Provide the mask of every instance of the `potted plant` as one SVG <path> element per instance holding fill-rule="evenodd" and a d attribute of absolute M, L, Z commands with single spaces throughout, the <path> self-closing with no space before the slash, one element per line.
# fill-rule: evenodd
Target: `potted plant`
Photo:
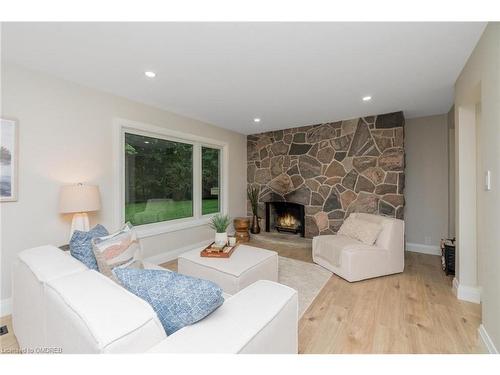
<path fill-rule="evenodd" d="M 260 233 L 260 229 L 258 213 L 259 188 L 258 186 L 249 186 L 247 190 L 247 196 L 250 202 L 252 210 L 253 215 L 251 228 L 250 229 L 251 233 L 256 234 Z"/>
<path fill-rule="evenodd" d="M 215 246 L 222 247 L 226 245 L 228 241 L 227 228 L 230 223 L 230 218 L 228 215 L 224 215 L 219 213 L 213 216 L 210 220 L 209 226 L 216 231 L 215 238 Z"/>

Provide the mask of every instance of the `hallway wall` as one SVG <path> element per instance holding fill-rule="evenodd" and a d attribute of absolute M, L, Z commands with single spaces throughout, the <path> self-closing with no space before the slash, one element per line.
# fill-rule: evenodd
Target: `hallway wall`
<path fill-rule="evenodd" d="M 500 231 L 497 226 L 500 221 L 500 139 L 499 133 L 500 117 L 500 22 L 489 23 L 477 45 L 457 80 L 455 87 L 455 127 L 458 131 L 464 124 L 460 123 L 459 112 L 468 106 L 475 106 L 479 99 L 481 106 L 481 124 L 477 135 L 480 139 L 480 147 L 477 154 L 481 161 L 479 175 L 481 180 L 473 187 L 481 186 L 477 193 L 480 204 L 478 214 L 481 218 L 481 224 L 477 229 L 477 235 L 481 240 L 478 250 L 478 260 L 477 269 L 481 290 L 482 315 L 483 323 L 480 331 L 483 341 L 500 348 L 500 250 Z M 476 285 L 466 285 L 467 272 L 475 272 L 474 265 L 465 263 L 463 257 L 470 250 L 461 243 L 462 230 L 459 226 L 460 218 L 464 219 L 460 212 L 463 199 L 469 192 L 463 190 L 458 183 L 460 172 L 457 167 L 456 191 L 457 229 L 460 272 L 457 276 L 459 284 L 466 291 L 479 290 L 476 279 Z M 487 170 L 491 171 L 491 190 L 487 191 L 484 187 L 484 175 Z M 461 152 L 460 138 L 456 137 L 456 151 Z M 475 174 L 467 178 L 477 178 Z M 494 350 L 492 345 L 489 350 Z"/>

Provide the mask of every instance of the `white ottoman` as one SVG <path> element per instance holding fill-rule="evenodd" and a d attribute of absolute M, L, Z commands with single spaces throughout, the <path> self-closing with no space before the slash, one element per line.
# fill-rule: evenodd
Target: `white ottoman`
<path fill-rule="evenodd" d="M 229 258 L 209 258 L 200 256 L 200 252 L 202 248 L 197 249 L 181 254 L 178 258 L 178 272 L 182 274 L 212 281 L 219 285 L 227 294 L 233 294 L 259 280 L 268 280 L 278 282 L 278 257 L 276 252 L 245 245 L 240 245 Z"/>

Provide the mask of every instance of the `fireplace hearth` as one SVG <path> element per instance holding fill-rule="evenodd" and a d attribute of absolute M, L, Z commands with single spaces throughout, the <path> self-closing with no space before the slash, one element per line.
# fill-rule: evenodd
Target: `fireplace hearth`
<path fill-rule="evenodd" d="M 304 206 L 300 204 L 288 202 L 266 202 L 266 232 L 270 232 L 274 231 L 294 234 L 298 234 L 304 238 L 305 233 Z"/>

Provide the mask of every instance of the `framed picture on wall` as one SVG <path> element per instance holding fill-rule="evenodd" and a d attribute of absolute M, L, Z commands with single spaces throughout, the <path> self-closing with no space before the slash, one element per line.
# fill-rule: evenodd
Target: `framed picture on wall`
<path fill-rule="evenodd" d="M 15 120 L 0 119 L 0 200 L 1 202 L 17 200 L 17 188 L 18 166 L 18 126 Z"/>

